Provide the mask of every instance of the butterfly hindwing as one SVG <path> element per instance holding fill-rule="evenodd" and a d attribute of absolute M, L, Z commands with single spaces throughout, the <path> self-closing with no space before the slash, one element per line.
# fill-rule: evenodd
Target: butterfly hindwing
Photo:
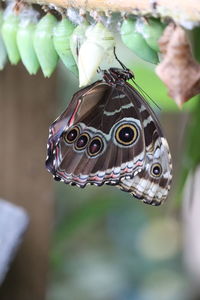
<path fill-rule="evenodd" d="M 127 92 L 134 96 L 134 99 L 139 99 L 141 105 L 140 110 L 141 121 L 143 129 L 145 141 L 145 160 L 144 169 L 132 178 L 130 179 L 122 179 L 119 186 L 122 190 L 127 191 L 131 193 L 138 198 L 144 199 L 145 202 L 156 205 L 159 205 L 166 197 L 170 188 L 171 178 L 172 178 L 171 171 L 172 167 L 171 162 L 171 157 L 166 139 L 164 138 L 159 121 L 149 105 L 138 92 L 138 91 L 131 87 L 127 85 Z"/>

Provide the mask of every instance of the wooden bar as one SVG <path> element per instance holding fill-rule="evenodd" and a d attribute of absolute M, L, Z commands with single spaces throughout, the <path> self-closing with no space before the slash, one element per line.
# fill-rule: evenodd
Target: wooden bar
<path fill-rule="evenodd" d="M 32 2 L 42 4 L 52 4 L 61 7 L 65 8 L 72 7 L 89 11 L 93 10 L 109 12 L 133 13 L 137 15 L 144 15 L 148 14 L 156 16 L 169 17 L 173 19 L 178 23 L 184 25 L 188 27 L 190 22 L 200 22 L 200 0 L 175 0 L 171 1 L 167 0 L 125 0 L 127 1 L 121 0 L 27 0 L 27 2 Z"/>

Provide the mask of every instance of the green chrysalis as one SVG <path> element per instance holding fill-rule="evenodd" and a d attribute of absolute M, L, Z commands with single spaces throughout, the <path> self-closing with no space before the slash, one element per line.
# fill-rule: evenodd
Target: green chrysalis
<path fill-rule="evenodd" d="M 4 67 L 7 61 L 7 54 L 6 49 L 1 35 L 1 31 L 0 34 L 0 69 L 1 71 Z M 0 30 L 1 28 L 1 27 L 3 23 L 3 11 L 0 10 Z"/>
<path fill-rule="evenodd" d="M 164 25 L 157 19 L 153 18 L 149 18 L 149 19 L 143 21 L 142 26 L 141 32 L 145 40 L 150 47 L 154 50 L 158 52 L 159 50 L 158 41 L 162 35 L 164 30 Z"/>
<path fill-rule="evenodd" d="M 78 62 L 78 57 L 81 44 L 82 45 L 86 38 L 86 31 L 88 28 L 90 24 L 85 20 L 75 28 L 70 38 L 70 48 L 74 58 L 76 62 L 77 64 Z"/>
<path fill-rule="evenodd" d="M 58 55 L 54 47 L 53 38 L 53 30 L 57 23 L 57 21 L 56 17 L 55 17 L 49 13 L 48 13 L 43 17 L 42 17 L 36 27 L 33 39 L 34 48 L 36 52 L 41 68 L 45 77 L 50 77 L 50 76 L 56 67 L 58 60 Z"/>
<path fill-rule="evenodd" d="M 16 38 L 19 21 L 19 16 L 15 14 L 10 6 L 8 6 L 4 13 L 4 21 L 1 28 L 2 37 L 6 48 L 9 60 L 11 63 L 11 64 L 15 65 L 19 62 L 20 58 L 20 55 L 18 49 L 17 42 Z"/>
<path fill-rule="evenodd" d="M 63 17 L 61 21 L 56 25 L 54 29 L 53 40 L 55 49 L 57 52 L 60 58 L 67 68 L 77 76 L 78 76 L 78 69 L 75 61 L 70 48 L 70 38 L 74 30 L 75 26 L 65 17 Z"/>
<path fill-rule="evenodd" d="M 136 29 L 136 21 L 131 19 L 125 19 L 121 27 L 121 37 L 124 44 L 133 51 L 136 55 L 145 60 L 152 63 L 157 64 L 159 60 L 156 51 L 155 51 L 151 48 L 149 46 L 141 34 Z"/>
<path fill-rule="evenodd" d="M 24 15 L 21 16 L 21 20 L 18 27 L 17 36 L 17 43 L 21 58 L 24 65 L 30 74 L 36 74 L 39 68 L 39 62 L 37 58 L 33 44 L 33 39 L 35 31 L 37 20 L 37 15 L 36 11 L 30 8 L 29 9 L 25 11 Z"/>

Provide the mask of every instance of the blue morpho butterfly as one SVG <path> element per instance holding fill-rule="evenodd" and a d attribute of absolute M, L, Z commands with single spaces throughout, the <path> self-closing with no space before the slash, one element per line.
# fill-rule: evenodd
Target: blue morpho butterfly
<path fill-rule="evenodd" d="M 48 142 L 48 151 L 46 165 L 48 171 L 52 173 L 55 180 L 62 181 L 68 184 L 75 185 L 83 188 L 88 184 L 100 186 L 104 184 L 114 185 L 140 199 L 146 203 L 154 205 L 159 205 L 167 198 L 172 176 L 172 170 L 171 157 L 167 141 L 163 135 L 160 124 L 154 112 L 139 91 L 128 83 L 127 80 L 134 79 L 133 73 L 122 64 L 123 69 L 113 68 L 103 71 L 103 79 L 95 82 L 75 93 L 67 108 L 53 123 L 50 127 Z"/>

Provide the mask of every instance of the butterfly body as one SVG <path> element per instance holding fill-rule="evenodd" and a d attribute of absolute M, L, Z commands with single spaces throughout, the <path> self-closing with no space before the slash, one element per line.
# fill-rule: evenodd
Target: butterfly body
<path fill-rule="evenodd" d="M 48 143 L 48 154 L 46 164 L 47 168 L 54 176 L 56 180 L 64 181 L 65 183 L 84 187 L 88 184 L 94 184 L 100 186 L 104 184 L 115 185 L 124 191 L 128 192 L 150 204 L 159 205 L 167 196 L 171 180 L 171 159 L 167 142 L 163 136 L 159 123 L 153 111 L 137 90 L 125 81 L 133 77 L 133 74 L 127 70 L 112 68 L 104 72 L 103 80 L 98 81 L 79 91 L 74 95 L 68 107 L 55 122 L 51 125 Z"/>

